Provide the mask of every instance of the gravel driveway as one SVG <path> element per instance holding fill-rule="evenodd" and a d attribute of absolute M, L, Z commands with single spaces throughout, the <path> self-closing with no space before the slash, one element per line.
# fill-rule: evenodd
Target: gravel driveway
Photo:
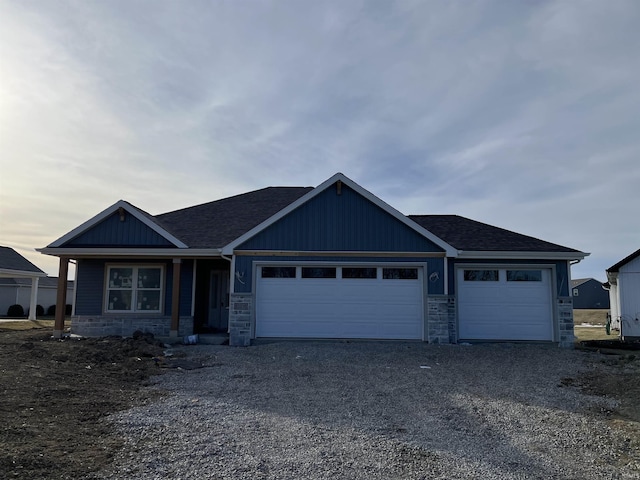
<path fill-rule="evenodd" d="M 510 479 L 514 478 L 615 479 L 640 478 L 640 462 L 629 438 L 610 426 L 610 410 L 616 406 L 612 400 L 584 394 L 568 380 L 591 368 L 603 368 L 596 354 L 560 349 L 556 346 L 501 344 L 465 346 L 437 346 L 420 343 L 375 342 L 278 342 L 243 348 L 208 346 L 183 347 L 191 358 L 200 359 L 207 367 L 195 370 L 175 370 L 156 378 L 154 386 L 170 394 L 154 403 L 112 417 L 128 440 L 125 451 L 100 478 L 179 479 L 431 479 Z"/>

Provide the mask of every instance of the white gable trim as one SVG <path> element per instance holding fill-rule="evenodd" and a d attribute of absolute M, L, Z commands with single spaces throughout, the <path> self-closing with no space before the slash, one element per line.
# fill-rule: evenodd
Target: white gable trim
<path fill-rule="evenodd" d="M 456 249 L 413 221 L 341 173 L 337 173 L 314 189 L 244 234 L 232 242 L 225 246 L 222 250 L 223 255 L 232 255 L 235 248 L 284 217 L 302 205 L 315 197 L 339 181 L 352 189 L 385 211 L 389 214 L 438 246 L 444 250 L 447 256 L 452 257 L 456 257 L 458 252 Z"/>
<path fill-rule="evenodd" d="M 45 277 L 48 275 L 43 272 L 24 271 L 0 268 L 0 278 L 26 278 Z"/>
<path fill-rule="evenodd" d="M 133 216 L 154 231 L 178 248 L 188 248 L 188 246 L 172 235 L 139 211 L 136 207 L 122 200 L 120 200 L 114 204 L 93 217 L 62 237 L 50 244 L 47 248 L 55 248 L 60 247 L 85 232 L 110 216 L 122 208 L 129 214 Z"/>

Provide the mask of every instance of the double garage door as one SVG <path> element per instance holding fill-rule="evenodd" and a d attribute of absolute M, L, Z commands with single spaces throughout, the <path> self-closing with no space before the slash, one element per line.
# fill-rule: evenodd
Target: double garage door
<path fill-rule="evenodd" d="M 508 340 L 549 341 L 553 340 L 554 328 L 552 306 L 551 270 L 547 269 L 471 268 L 458 268 L 457 273 L 459 338 L 463 340 Z"/>
<path fill-rule="evenodd" d="M 329 338 L 410 339 L 422 340 L 423 336 L 423 273 L 421 267 L 287 265 L 283 266 L 261 266 L 257 267 L 256 302 L 256 337 Z"/>

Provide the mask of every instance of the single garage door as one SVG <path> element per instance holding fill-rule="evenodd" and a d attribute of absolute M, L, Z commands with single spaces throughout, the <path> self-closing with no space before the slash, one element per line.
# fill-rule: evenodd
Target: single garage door
<path fill-rule="evenodd" d="M 460 268 L 457 273 L 459 338 L 473 340 L 553 340 L 553 325 L 551 279 L 551 271 L 547 269 L 520 269 L 490 268 L 486 269 Z"/>
<path fill-rule="evenodd" d="M 329 338 L 410 339 L 423 339 L 423 273 L 421 267 L 341 266 L 297 266 L 260 266 L 257 270 L 256 299 L 256 337 Z"/>

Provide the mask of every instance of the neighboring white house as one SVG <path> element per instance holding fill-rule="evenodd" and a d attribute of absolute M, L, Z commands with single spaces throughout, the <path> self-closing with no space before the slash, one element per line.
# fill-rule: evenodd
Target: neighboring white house
<path fill-rule="evenodd" d="M 609 286 L 610 303 L 612 326 L 620 329 L 620 334 L 623 340 L 640 339 L 640 249 L 633 253 L 606 270 Z"/>
<path fill-rule="evenodd" d="M 30 305 L 32 288 L 32 280 L 28 278 L 21 278 L 17 277 L 9 278 L 0 277 L 0 317 L 5 316 L 8 310 L 11 305 L 18 304 L 22 306 L 25 312 L 29 312 L 29 317 L 32 314 Z M 38 281 L 37 296 L 37 300 L 36 305 L 42 306 L 45 314 L 50 307 L 56 305 L 57 288 L 57 277 L 40 277 Z M 67 287 L 67 298 L 70 304 L 73 298 L 73 281 L 69 281 Z"/>
<path fill-rule="evenodd" d="M 31 283 L 29 298 L 29 319 L 36 319 L 36 312 L 38 287 L 40 278 L 46 277 L 46 273 L 11 248 L 0 246 L 0 278 L 19 279 L 25 279 Z M 6 313 L 6 309 L 5 312 L 0 311 L 0 314 Z"/>

